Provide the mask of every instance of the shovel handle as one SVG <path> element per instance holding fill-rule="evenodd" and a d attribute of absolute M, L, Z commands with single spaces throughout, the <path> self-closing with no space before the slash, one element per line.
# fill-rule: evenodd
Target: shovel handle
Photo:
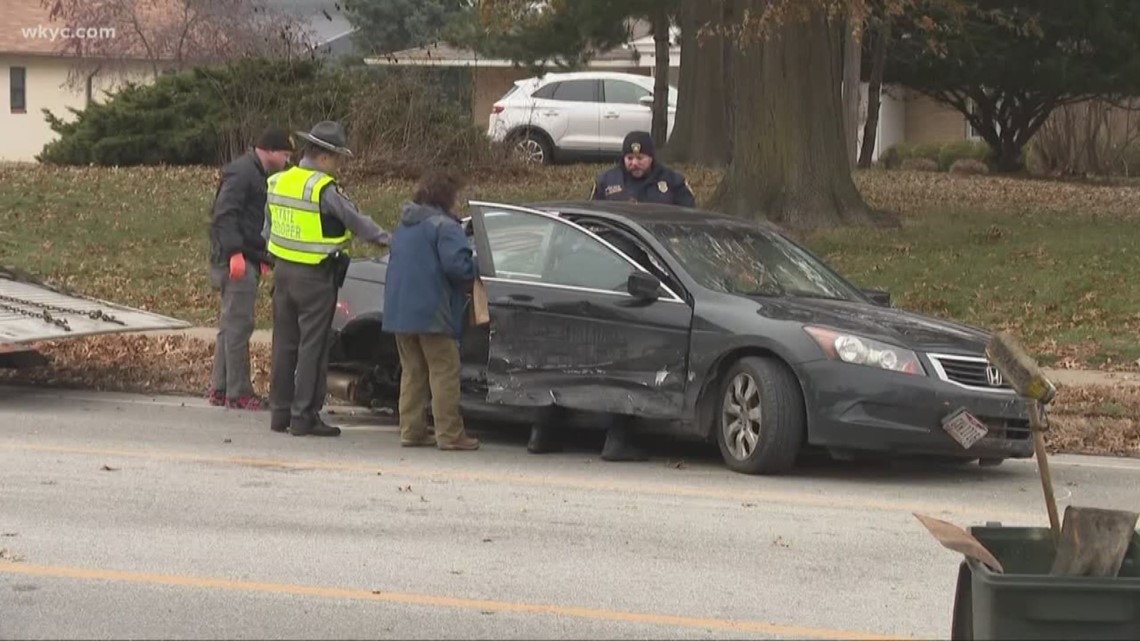
<path fill-rule="evenodd" d="M 1061 533 L 1060 523 L 1046 449 L 1044 437 L 1045 424 L 1043 420 L 1044 409 L 1037 400 L 1029 400 L 1030 425 L 1034 441 L 1035 457 L 1037 462 L 1052 533 L 1055 545 L 1059 545 Z"/>

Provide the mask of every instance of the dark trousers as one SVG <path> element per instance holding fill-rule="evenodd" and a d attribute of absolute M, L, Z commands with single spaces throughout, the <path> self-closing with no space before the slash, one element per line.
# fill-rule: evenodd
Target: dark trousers
<path fill-rule="evenodd" d="M 313 424 L 317 419 L 327 394 L 327 373 L 332 323 L 338 294 L 331 266 L 311 266 L 279 260 L 275 268 L 275 288 L 273 298 L 273 335 L 270 406 L 274 416 L 290 415 L 294 423 Z"/>
<path fill-rule="evenodd" d="M 248 265 L 245 275 L 241 280 L 231 280 L 228 267 L 212 266 L 210 272 L 211 284 L 221 293 L 221 306 L 212 377 L 212 385 L 214 389 L 225 393 L 231 399 L 253 395 L 250 367 L 250 340 L 255 327 L 255 309 L 259 279 L 259 271 L 255 265 Z"/>

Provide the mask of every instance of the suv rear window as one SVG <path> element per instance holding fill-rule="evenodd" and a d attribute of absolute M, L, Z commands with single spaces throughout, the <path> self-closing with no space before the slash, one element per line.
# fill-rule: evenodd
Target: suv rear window
<path fill-rule="evenodd" d="M 555 91 L 561 83 L 556 82 L 544 86 L 535 91 L 532 95 L 533 98 L 548 99 L 552 99 Z"/>
<path fill-rule="evenodd" d="M 535 91 L 531 96 L 532 98 L 574 102 L 597 102 L 598 81 L 592 80 L 571 80 L 550 83 Z"/>

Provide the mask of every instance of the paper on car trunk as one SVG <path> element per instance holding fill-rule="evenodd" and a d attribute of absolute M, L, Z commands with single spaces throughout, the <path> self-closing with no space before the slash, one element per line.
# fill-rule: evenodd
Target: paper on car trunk
<path fill-rule="evenodd" d="M 187 328 L 189 323 L 173 318 L 78 295 L 65 293 L 57 289 L 21 278 L 0 269 L 0 344 L 14 344 L 100 334 Z"/>

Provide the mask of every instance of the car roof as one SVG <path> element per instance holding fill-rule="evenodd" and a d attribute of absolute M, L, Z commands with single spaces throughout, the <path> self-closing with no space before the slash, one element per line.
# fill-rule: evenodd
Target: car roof
<path fill-rule="evenodd" d="M 616 79 L 626 79 L 646 81 L 653 81 L 652 76 L 623 72 L 601 71 L 580 71 L 578 72 L 550 72 L 540 76 L 536 76 L 525 79 L 519 82 L 549 81 L 554 80 L 597 79 L 611 78 Z"/>
<path fill-rule="evenodd" d="M 583 201 L 566 200 L 562 201 L 550 201 L 528 204 L 527 207 L 544 211 L 571 214 L 597 215 L 608 218 L 623 218 L 635 223 L 646 226 L 656 223 L 685 224 L 700 226 L 708 225 L 752 227 L 772 232 L 782 233 L 778 227 L 768 222 L 745 219 L 707 210 L 654 203 L 638 203 L 626 201 Z"/>

